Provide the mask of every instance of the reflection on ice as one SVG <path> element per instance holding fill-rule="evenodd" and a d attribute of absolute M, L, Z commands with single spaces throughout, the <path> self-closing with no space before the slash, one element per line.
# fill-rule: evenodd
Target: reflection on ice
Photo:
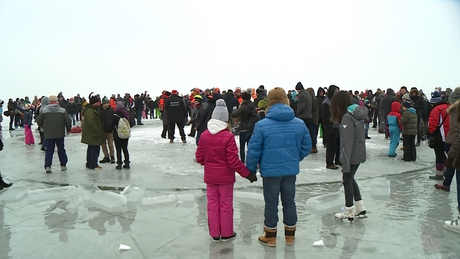
<path fill-rule="evenodd" d="M 234 198 L 240 200 L 238 201 L 247 202 L 251 202 L 250 200 L 260 201 L 263 202 L 264 200 L 263 194 L 261 193 L 249 192 L 239 191 L 235 191 L 234 194 Z"/>
<path fill-rule="evenodd" d="M 87 201 L 88 204 L 93 205 L 104 210 L 111 211 L 122 207 L 127 204 L 127 200 L 126 196 L 108 191 L 97 191 L 93 193 L 92 193 L 89 201 Z"/>
<path fill-rule="evenodd" d="M 371 193 L 371 197 L 375 199 L 382 200 L 389 200 L 390 198 L 390 181 L 389 181 L 385 179 L 374 179 L 372 180 Z"/>
<path fill-rule="evenodd" d="M 140 201 L 145 194 L 147 192 L 143 189 L 138 187 L 136 187 L 129 185 L 121 192 L 121 195 L 123 195 L 127 198 L 127 202 L 133 202 L 135 203 Z"/>

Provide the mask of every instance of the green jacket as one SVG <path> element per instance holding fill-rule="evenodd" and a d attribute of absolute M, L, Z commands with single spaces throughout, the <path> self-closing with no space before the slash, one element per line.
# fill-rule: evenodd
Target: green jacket
<path fill-rule="evenodd" d="M 399 124 L 403 125 L 402 135 L 417 135 L 417 123 L 418 117 L 417 119 L 417 114 L 414 108 L 408 108 L 407 110 L 403 112 L 402 117 Z"/>
<path fill-rule="evenodd" d="M 103 125 L 99 115 L 95 107 L 91 104 L 86 104 L 88 105 L 84 106 L 81 113 L 84 120 L 82 131 L 82 135 L 81 142 L 88 145 L 97 146 L 102 145 L 104 141 Z"/>

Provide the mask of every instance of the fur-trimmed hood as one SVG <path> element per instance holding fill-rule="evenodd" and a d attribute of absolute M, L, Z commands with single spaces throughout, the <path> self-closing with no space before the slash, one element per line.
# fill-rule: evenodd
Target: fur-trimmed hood
<path fill-rule="evenodd" d="M 447 113 L 449 113 L 449 114 L 453 112 L 455 108 L 455 110 L 457 110 L 459 105 L 460 105 L 460 100 L 457 100 L 457 101 L 450 105 L 447 109 Z"/>

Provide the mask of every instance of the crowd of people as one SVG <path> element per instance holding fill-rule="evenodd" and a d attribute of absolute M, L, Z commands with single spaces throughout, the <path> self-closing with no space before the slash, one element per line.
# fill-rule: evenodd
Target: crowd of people
<path fill-rule="evenodd" d="M 454 90 L 435 88 L 428 98 L 421 89 L 401 87 L 397 92 L 390 88 L 384 90 L 344 91 L 335 85 L 318 89 L 306 88 L 299 81 L 292 91 L 277 87 L 268 91 L 262 85 L 257 88 L 227 90 L 222 92 L 217 88 L 203 90 L 195 88 L 182 96 L 177 90 L 165 91 L 153 98 L 146 92 L 138 94 L 113 95 L 109 98 L 91 93 L 87 100 L 79 95 L 67 99 L 61 94 L 38 98 L 10 99 L 3 115 L 10 117 L 9 130 L 24 128 L 26 135 L 26 144 L 34 144 L 34 140 L 28 139 L 34 117 L 39 127 L 41 149 L 45 151 L 45 173 L 51 173 L 52 155 L 57 145 L 61 170 L 66 171 L 67 156 L 64 147 L 64 136 L 81 122 L 82 128 L 81 142 L 88 145 L 86 167 L 92 170 L 100 170 L 99 162 L 115 164 L 118 170 L 130 168 L 128 145 L 130 126 L 143 125 L 142 119 L 161 119 L 163 126 L 161 136 L 173 144 L 177 127 L 182 143 L 187 143 L 187 137 L 194 137 L 196 145 L 196 161 L 204 166 L 204 180 L 207 185 L 209 231 L 213 241 L 226 241 L 236 237 L 233 227 L 233 185 L 235 181 L 235 171 L 252 182 L 257 181 L 256 172 L 257 168 L 263 179 L 263 192 L 265 200 L 264 225 L 264 235 L 259 237 L 259 241 L 269 246 L 276 246 L 278 199 L 280 194 L 283 207 L 286 243 L 293 244 L 297 221 L 295 202 L 295 183 L 300 161 L 310 154 L 318 153 L 318 138 L 326 149 L 325 166 L 328 170 L 342 169 L 345 198 L 345 207 L 334 217 L 351 221 L 356 217 L 364 216 L 366 212 L 357 182 L 354 177 L 360 164 L 366 160 L 365 140 L 370 138 L 368 132 L 371 126 L 389 140 L 388 157 L 395 157 L 399 142 L 403 140 L 403 161 L 416 161 L 417 149 L 422 141 L 428 141 L 435 154 L 435 174 L 429 178 L 442 181 L 434 187 L 448 192 L 456 170 L 460 168 L 460 141 L 459 132 L 460 86 Z M 458 221 L 446 221 L 446 227 L 460 232 Z M 190 132 L 186 134 L 185 125 L 190 125 Z M 236 146 L 235 135 L 239 136 L 239 146 Z M 103 159 L 99 160 L 101 146 L 103 151 Z M 460 176 L 456 174 L 457 184 L 459 189 Z M 460 193 L 458 188 L 457 193 L 460 207 Z"/>

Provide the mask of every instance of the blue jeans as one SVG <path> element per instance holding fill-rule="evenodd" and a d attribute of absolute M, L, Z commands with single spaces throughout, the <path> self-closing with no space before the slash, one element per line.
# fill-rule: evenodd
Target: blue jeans
<path fill-rule="evenodd" d="M 283 223 L 287 226 L 291 227 L 296 225 L 297 221 L 297 217 L 295 199 L 295 189 L 296 175 L 291 176 L 273 177 L 263 177 L 263 191 L 265 203 L 264 218 L 265 216 L 264 225 L 269 228 L 276 228 L 278 221 L 278 205 L 279 195 L 281 192 L 281 200 L 283 208 Z"/>
<path fill-rule="evenodd" d="M 52 163 L 52 160 L 55 148 L 57 145 L 58 152 L 58 156 L 60 161 L 60 165 L 65 167 L 68 161 L 68 160 L 64 146 L 64 138 L 61 138 L 57 139 L 47 139 L 43 142 L 46 146 L 45 164 L 44 167 L 51 167 Z"/>
<path fill-rule="evenodd" d="M 136 114 L 137 125 L 139 125 L 143 122 L 141 122 L 142 118 L 142 110 L 140 111 L 136 111 L 135 115 Z"/>
<path fill-rule="evenodd" d="M 76 125 L 76 114 L 69 114 L 69 117 L 71 121 L 73 127 L 74 126 Z"/>
<path fill-rule="evenodd" d="M 250 138 L 252 135 L 252 131 L 241 131 L 239 136 L 240 152 L 240 158 L 243 163 L 245 163 L 245 156 L 246 148 L 246 144 L 249 143 Z"/>
<path fill-rule="evenodd" d="M 92 169 L 93 169 L 98 166 L 98 159 L 100 151 L 100 146 L 98 146 L 88 145 L 87 150 L 87 154 L 86 161 L 87 159 L 86 166 L 87 168 Z"/>

